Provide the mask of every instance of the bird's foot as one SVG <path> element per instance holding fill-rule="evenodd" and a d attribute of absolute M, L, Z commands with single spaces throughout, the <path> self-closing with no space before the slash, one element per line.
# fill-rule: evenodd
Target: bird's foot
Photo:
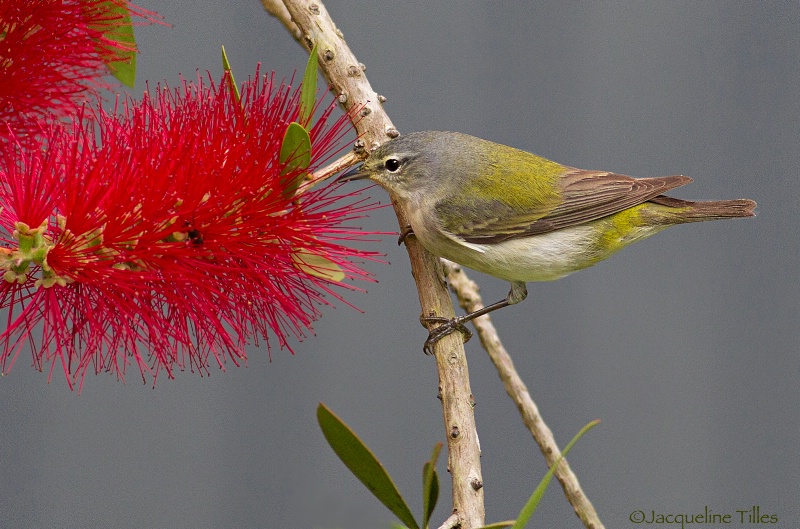
<path fill-rule="evenodd" d="M 432 346 L 442 338 L 456 331 L 461 332 L 464 336 L 464 344 L 472 337 L 472 332 L 465 326 L 463 317 L 447 318 L 435 316 L 420 317 L 421 322 L 426 323 L 437 323 L 441 324 L 429 331 L 429 335 L 424 344 L 423 349 L 424 353 L 428 355 L 433 355 Z"/>
<path fill-rule="evenodd" d="M 414 236 L 414 232 L 411 225 L 406 225 L 401 229 L 399 237 L 397 242 L 398 246 L 404 243 L 409 236 Z"/>

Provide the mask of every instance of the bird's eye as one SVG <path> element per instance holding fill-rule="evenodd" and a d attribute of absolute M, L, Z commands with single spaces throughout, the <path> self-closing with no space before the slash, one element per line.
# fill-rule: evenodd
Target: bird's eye
<path fill-rule="evenodd" d="M 399 169 L 401 164 L 399 160 L 395 158 L 390 158 L 385 161 L 384 165 L 386 169 L 390 172 L 395 172 Z"/>

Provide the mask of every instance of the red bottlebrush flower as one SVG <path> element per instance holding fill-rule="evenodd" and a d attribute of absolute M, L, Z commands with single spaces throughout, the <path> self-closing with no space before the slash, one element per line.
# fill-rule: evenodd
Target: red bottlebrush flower
<path fill-rule="evenodd" d="M 49 112 L 61 117 L 74 114 L 83 102 L 87 90 L 105 87 L 100 78 L 109 72 L 107 66 L 111 62 L 128 59 L 135 47 L 109 38 L 114 31 L 125 23 L 125 7 L 132 15 L 151 21 L 157 21 L 156 15 L 121 0 L 0 0 L 0 110 L 0 123 L 10 125 L 19 135 L 35 129 L 39 120 Z M 0 129 L 0 138 L 8 136 L 8 128 L 4 126 Z"/>
<path fill-rule="evenodd" d="M 268 338 L 270 328 L 283 348 L 289 335 L 303 336 L 329 294 L 337 298 L 338 277 L 368 279 L 368 275 L 350 261 L 375 255 L 345 246 L 346 241 L 363 240 L 366 234 L 343 224 L 373 207 L 349 194 L 339 195 L 337 185 L 311 189 L 295 196 L 285 192 L 286 181 L 297 177 L 279 161 L 283 134 L 298 114 L 300 93 L 256 73 L 256 80 L 245 83 L 241 103 L 231 94 L 230 83 L 184 83 L 181 90 L 159 88 L 140 103 L 127 101 L 120 116 L 100 111 L 68 126 L 54 121 L 45 133 L 43 148 L 27 150 L 18 144 L 6 146 L 0 164 L 0 264 L 5 272 L 0 285 L 0 308 L 8 309 L 5 330 L 0 336 L 0 367 L 5 373 L 26 343 L 32 348 L 37 368 L 61 366 L 71 387 L 90 369 L 112 371 L 123 377 L 128 364 L 135 363 L 143 376 L 188 367 L 206 372 L 212 355 L 221 368 L 228 357 L 237 365 L 245 358 L 244 344 Z M 348 127 L 346 117 L 327 125 L 332 106 L 310 130 L 312 151 L 310 171 L 330 160 Z"/>

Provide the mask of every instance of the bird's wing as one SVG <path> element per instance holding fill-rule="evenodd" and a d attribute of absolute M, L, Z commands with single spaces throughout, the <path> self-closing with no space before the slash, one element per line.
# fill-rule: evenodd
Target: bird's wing
<path fill-rule="evenodd" d="M 513 238 L 541 234 L 586 223 L 621 211 L 647 201 L 673 188 L 689 183 L 691 178 L 684 176 L 671 176 L 639 179 L 607 172 L 582 170 L 569 168 L 560 179 L 561 201 L 547 210 L 528 211 L 495 204 L 485 204 L 468 218 L 481 219 L 468 225 L 461 221 L 458 226 L 442 226 L 446 230 L 469 243 L 490 244 Z"/>

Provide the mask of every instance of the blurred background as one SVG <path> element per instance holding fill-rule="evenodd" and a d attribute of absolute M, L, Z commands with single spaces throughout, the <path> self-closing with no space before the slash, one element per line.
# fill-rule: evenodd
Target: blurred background
<path fill-rule="evenodd" d="M 800 272 L 798 247 L 800 188 L 800 2 L 465 2 L 447 3 L 337 0 L 327 6 L 401 132 L 430 129 L 460 131 L 521 148 L 573 166 L 644 176 L 686 174 L 696 182 L 673 193 L 683 199 L 753 198 L 759 203 L 758 218 L 676 227 L 632 247 L 593 268 L 553 283 L 531 284 L 526 302 L 495 314 L 494 321 L 535 401 L 562 446 L 590 419 L 603 419 L 576 447 L 568 459 L 607 528 L 633 527 L 631 512 L 732 514 L 757 506 L 786 529 L 800 525 Z M 366 263 L 379 282 L 345 295 L 362 313 L 340 303 L 325 309 L 312 337 L 293 345 L 296 352 L 251 348 L 248 367 L 213 370 L 208 378 L 186 371 L 151 388 L 131 373 L 125 385 L 109 375 L 88 376 L 82 394 L 71 393 L 62 379 L 31 370 L 24 354 L 0 384 L 0 527 L 217 528 L 381 528 L 396 520 L 349 473 L 328 447 L 316 425 L 315 406 L 324 401 L 357 431 L 388 468 L 415 511 L 421 512 L 421 468 L 435 442 L 444 440 L 434 361 L 420 352 L 426 333 L 418 324 L 419 306 L 405 251 L 389 235 L 375 245 L 391 264 Z M 135 95 L 162 80 L 173 85 L 207 71 L 221 77 L 220 45 L 225 45 L 239 82 L 254 72 L 257 61 L 283 78 L 303 69 L 308 56 L 257 1 L 138 1 L 174 25 L 137 28 L 140 72 Z M 547 468 L 476 338 L 467 345 L 481 446 L 488 522 L 514 517 Z M 531 525 L 538 527 L 582 527 L 554 481 Z M 473 272 L 488 303 L 507 295 L 508 284 Z M 363 221 L 366 230 L 397 230 L 391 209 L 384 208 Z M 439 466 L 443 487 L 434 527 L 450 514 L 449 481 L 443 458 Z M 366 193 L 388 203 L 379 187 Z"/>

